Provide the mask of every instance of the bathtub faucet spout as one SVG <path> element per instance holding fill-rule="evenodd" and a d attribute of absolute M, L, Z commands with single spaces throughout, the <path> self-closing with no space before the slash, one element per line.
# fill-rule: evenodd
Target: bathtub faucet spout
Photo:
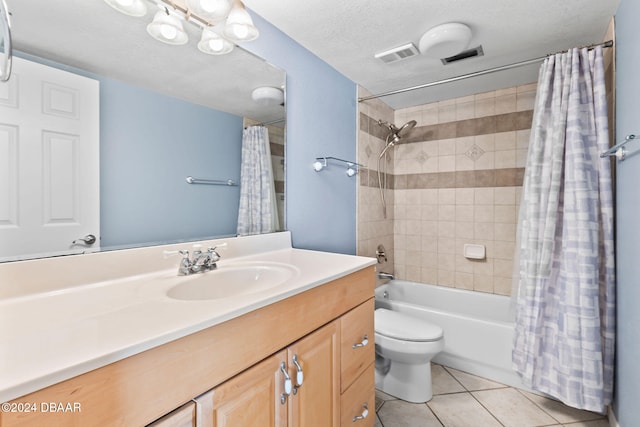
<path fill-rule="evenodd" d="M 384 272 L 379 272 L 378 274 L 378 278 L 382 280 L 395 280 L 395 278 L 393 274 Z"/>

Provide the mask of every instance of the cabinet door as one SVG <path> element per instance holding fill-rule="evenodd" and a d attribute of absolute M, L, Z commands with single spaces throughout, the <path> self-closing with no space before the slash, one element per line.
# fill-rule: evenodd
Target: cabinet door
<path fill-rule="evenodd" d="M 280 369 L 281 364 L 286 361 L 287 352 L 283 350 L 256 365 L 201 396 L 196 398 L 198 427 L 285 427 L 287 422 L 287 409 L 289 404 L 287 399 L 282 403 L 281 396 L 284 390 L 284 375 Z"/>
<path fill-rule="evenodd" d="M 325 326 L 290 346 L 288 350 L 288 363 L 295 393 L 291 395 L 289 413 L 289 427 L 327 427 L 339 425 L 340 413 L 340 336 L 339 321 L 335 321 Z M 303 373 L 303 382 L 301 386 L 297 386 L 298 380 L 298 368 L 294 362 L 294 356 Z"/>
<path fill-rule="evenodd" d="M 150 424 L 146 427 L 196 427 L 196 405 L 194 402 L 190 402 Z"/>

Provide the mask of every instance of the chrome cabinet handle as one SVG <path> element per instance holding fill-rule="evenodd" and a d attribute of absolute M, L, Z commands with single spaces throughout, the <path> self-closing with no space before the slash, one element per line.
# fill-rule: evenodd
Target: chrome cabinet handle
<path fill-rule="evenodd" d="M 363 339 L 360 343 L 356 343 L 352 345 L 353 350 L 354 349 L 362 347 L 365 347 L 368 343 L 368 336 L 366 333 L 363 337 Z"/>
<path fill-rule="evenodd" d="M 89 246 L 94 244 L 95 243 L 97 239 L 96 238 L 93 234 L 89 234 L 85 236 L 85 237 L 77 239 L 71 243 L 75 245 L 80 244 Z"/>
<path fill-rule="evenodd" d="M 354 416 L 352 422 L 356 422 L 360 420 L 364 420 L 368 415 L 368 403 L 367 402 L 363 403 L 363 405 L 364 411 L 360 414 L 362 415 Z"/>
<path fill-rule="evenodd" d="M 281 394 L 281 404 L 285 404 L 288 396 L 291 394 L 292 390 L 292 382 L 290 377 L 286 369 L 286 367 L 285 362 L 282 362 L 280 366 L 280 370 L 283 374 L 285 379 L 284 382 L 284 393 Z"/>
<path fill-rule="evenodd" d="M 298 391 L 298 389 L 302 386 L 304 379 L 304 374 L 301 365 L 300 365 L 298 360 L 299 360 L 297 355 L 294 355 L 292 359 L 293 362 L 296 367 L 297 371 L 296 376 L 296 384 L 293 389 L 293 394 L 296 395 Z"/>

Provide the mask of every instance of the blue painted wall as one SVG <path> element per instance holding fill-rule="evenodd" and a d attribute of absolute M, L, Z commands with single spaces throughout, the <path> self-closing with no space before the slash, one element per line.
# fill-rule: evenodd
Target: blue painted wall
<path fill-rule="evenodd" d="M 242 117 L 229 114 L 186 102 L 114 80 L 101 78 L 101 230 L 103 247 L 125 246 L 143 242 L 162 242 L 201 239 L 206 236 L 235 235 L 236 231 L 239 196 L 239 187 L 186 184 L 185 177 L 190 176 L 207 179 L 240 180 Z"/>
<path fill-rule="evenodd" d="M 311 168 L 315 158 L 329 156 L 356 161 L 356 130 L 357 93 L 355 84 L 262 18 L 253 13 L 255 24 L 260 30 L 260 38 L 242 46 L 286 71 L 287 75 L 286 174 L 286 215 L 287 229 L 291 230 L 294 247 L 352 254 L 356 252 L 356 177 L 347 177 L 345 165 L 331 164 L 328 169 L 318 173 Z"/>
<path fill-rule="evenodd" d="M 640 192 L 637 187 L 640 180 L 640 143 L 632 142 L 627 146 L 634 153 L 617 165 L 616 203 L 617 227 L 617 357 L 614 411 L 619 423 L 623 427 L 639 425 L 640 415 L 640 265 L 639 259 L 640 249 L 640 226 L 638 222 L 638 212 L 640 212 Z M 622 141 L 627 134 L 640 134 L 640 57 L 639 53 L 640 35 L 637 19 L 640 15 L 640 2 L 636 0 L 622 0 L 616 15 L 616 39 L 617 43 L 616 56 L 616 125 L 617 141 Z"/>

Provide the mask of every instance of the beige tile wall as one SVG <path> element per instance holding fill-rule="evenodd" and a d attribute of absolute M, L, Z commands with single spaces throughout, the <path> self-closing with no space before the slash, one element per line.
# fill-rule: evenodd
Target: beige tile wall
<path fill-rule="evenodd" d="M 510 294 L 518 203 L 528 144 L 536 83 L 394 111 L 393 121 L 399 126 L 410 120 L 417 120 L 417 125 L 405 144 L 398 144 L 393 151 L 393 230 L 394 270 L 397 278 L 506 295 Z M 375 203 L 372 194 L 377 191 L 376 184 L 361 177 L 359 205 L 359 248 L 368 250 L 377 236 L 368 229 L 360 233 L 361 227 L 373 224 L 375 213 L 369 211 Z M 487 259 L 479 261 L 464 258 L 462 251 L 464 243 L 475 243 L 486 246 Z M 359 153 L 374 139 L 381 140 L 360 127 Z M 361 108 L 360 123 L 375 117 Z"/>
<path fill-rule="evenodd" d="M 387 210 L 387 218 L 383 216 L 382 204 L 377 186 L 377 169 L 378 157 L 385 144 L 384 139 L 386 135 L 382 127 L 378 125 L 377 120 L 393 122 L 394 118 L 394 111 L 382 101 L 376 99 L 359 103 L 357 162 L 366 166 L 361 169 L 358 176 L 357 231 L 357 255 L 375 257 L 377 245 L 382 244 L 387 252 L 387 262 L 377 265 L 377 270 L 392 273 L 394 266 L 394 192 L 392 188 L 393 180 L 389 181 L 390 189 L 386 192 Z M 392 153 L 387 164 L 387 173 L 392 177 L 394 164 Z M 359 88 L 358 96 L 362 97 L 370 95 L 365 89 Z"/>

